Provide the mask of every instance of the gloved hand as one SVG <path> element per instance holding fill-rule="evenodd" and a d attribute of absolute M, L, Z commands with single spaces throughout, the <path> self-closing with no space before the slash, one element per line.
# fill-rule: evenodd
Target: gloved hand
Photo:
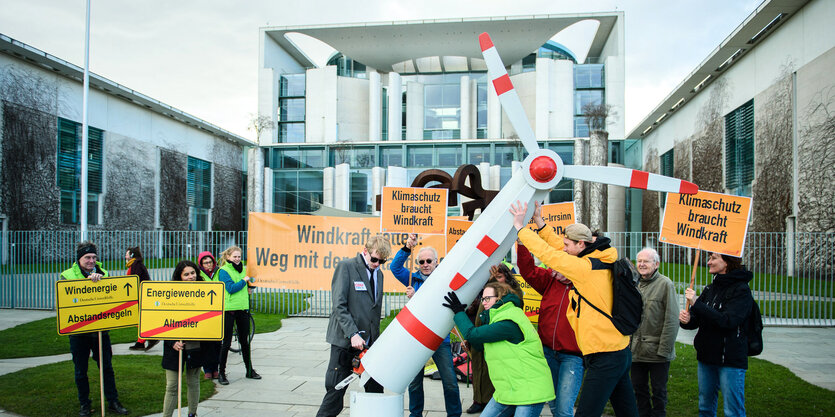
<path fill-rule="evenodd" d="M 441 305 L 450 309 L 455 313 L 462 312 L 466 310 L 466 304 L 461 303 L 455 292 L 451 291 L 444 297 L 446 302 Z"/>

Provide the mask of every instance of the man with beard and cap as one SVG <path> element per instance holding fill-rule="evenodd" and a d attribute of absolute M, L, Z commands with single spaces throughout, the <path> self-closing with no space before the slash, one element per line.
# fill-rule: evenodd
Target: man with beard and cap
<path fill-rule="evenodd" d="M 112 364 L 112 352 L 109 331 L 102 331 L 101 336 L 101 353 L 99 350 L 97 332 L 68 335 L 75 372 L 75 382 L 77 387 L 80 406 L 79 416 L 90 416 L 92 412 L 92 403 L 89 397 L 90 389 L 87 373 L 88 367 L 88 361 L 91 354 L 103 373 L 102 385 L 109 410 L 125 416 L 129 412 L 119 401 Z M 97 246 L 90 241 L 83 241 L 77 244 L 76 253 L 76 262 L 68 269 L 61 273 L 60 280 L 89 279 L 96 284 L 109 273 L 102 268 L 102 264 L 97 261 Z"/>

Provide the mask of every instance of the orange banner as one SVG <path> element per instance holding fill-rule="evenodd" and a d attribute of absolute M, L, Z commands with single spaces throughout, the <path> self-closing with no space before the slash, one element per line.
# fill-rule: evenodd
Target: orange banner
<path fill-rule="evenodd" d="M 447 197 L 448 189 L 431 188 L 384 187 L 382 191 L 382 200 L 380 224 L 380 230 L 391 233 L 446 234 Z"/>
<path fill-rule="evenodd" d="M 367 238 L 379 234 L 379 217 L 333 217 L 253 212 L 249 214 L 247 257 L 247 274 L 256 278 L 254 285 L 261 287 L 312 290 L 330 290 L 333 272 L 340 261 L 354 257 L 361 253 Z M 392 244 L 390 260 L 406 240 L 407 234 L 384 234 Z M 403 291 L 401 287 L 388 271 L 389 262 L 382 267 L 385 272 L 385 291 Z"/>
<path fill-rule="evenodd" d="M 741 257 L 743 252 L 750 212 L 751 198 L 701 191 L 694 195 L 668 193 L 660 237 L 661 242 Z"/>
<path fill-rule="evenodd" d="M 547 204 L 542 206 L 542 216 L 547 225 L 555 228 L 557 235 L 563 235 L 565 227 L 576 222 L 575 208 L 573 202 L 565 202 L 561 203 Z M 536 230 L 537 228 L 533 221 L 534 220 L 529 220 L 528 227 L 533 230 Z"/>

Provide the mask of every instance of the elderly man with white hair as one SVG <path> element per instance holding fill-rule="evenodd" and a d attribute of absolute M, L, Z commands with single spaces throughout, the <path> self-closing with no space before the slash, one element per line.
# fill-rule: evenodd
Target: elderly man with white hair
<path fill-rule="evenodd" d="M 675 342 L 678 330 L 678 315 L 679 305 L 674 285 L 670 279 L 658 272 L 660 257 L 655 249 L 645 248 L 636 255 L 637 267 L 640 277 L 638 287 L 643 299 L 643 312 L 640 327 L 632 336 L 631 347 L 633 358 L 631 368 L 631 378 L 640 416 L 666 416 L 665 406 L 667 402 L 667 385 L 670 363 L 675 357 Z M 650 395 L 649 385 L 653 391 Z"/>

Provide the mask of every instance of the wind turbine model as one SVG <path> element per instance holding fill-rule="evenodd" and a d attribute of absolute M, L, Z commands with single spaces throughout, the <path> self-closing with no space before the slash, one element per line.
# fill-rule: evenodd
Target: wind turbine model
<path fill-rule="evenodd" d="M 487 33 L 482 33 L 479 37 L 482 53 L 488 68 L 488 73 L 503 108 L 529 154 L 522 165 L 434 271 L 431 276 L 389 325 L 386 330 L 360 360 L 364 371 L 360 377 L 364 384 L 371 377 L 392 392 L 403 393 L 454 325 L 452 311 L 441 306 L 447 292 L 453 289 L 463 303 L 470 303 L 487 282 L 490 266 L 500 262 L 517 237 L 509 207 L 517 201 L 530 202 L 543 200 L 549 191 L 564 177 L 587 181 L 658 191 L 691 194 L 699 192 L 696 185 L 686 181 L 626 168 L 598 166 L 564 165 L 560 157 L 553 151 L 539 148 L 520 101 L 496 49 Z M 528 204 L 527 219 L 532 216 L 535 204 Z"/>

